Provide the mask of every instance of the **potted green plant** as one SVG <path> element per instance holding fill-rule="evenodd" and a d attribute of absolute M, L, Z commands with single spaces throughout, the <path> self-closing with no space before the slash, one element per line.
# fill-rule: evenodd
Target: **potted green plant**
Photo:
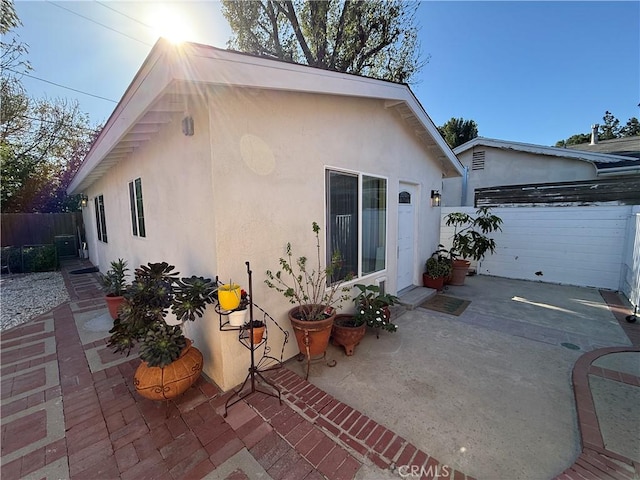
<path fill-rule="evenodd" d="M 307 356 L 308 361 L 312 356 L 325 355 L 337 309 L 341 303 L 349 298 L 348 293 L 350 289 L 344 285 L 343 281 L 332 281 L 335 272 L 339 270 L 342 262 L 340 254 L 336 251 L 328 265 L 322 267 L 319 235 L 320 229 L 317 223 L 313 222 L 312 227 L 316 240 L 316 260 L 312 266 L 307 257 L 303 256 L 294 259 L 291 243 L 287 243 L 285 256 L 279 259 L 280 269 L 274 272 L 267 270 L 265 283 L 271 288 L 283 294 L 286 299 L 296 306 L 287 313 L 293 328 L 301 355 Z"/>
<path fill-rule="evenodd" d="M 105 293 L 105 301 L 112 319 L 116 320 L 120 306 L 124 301 L 124 293 L 127 287 L 126 280 L 126 276 L 128 271 L 127 262 L 121 258 L 110 263 L 111 268 L 104 274 L 99 276 Z"/>
<path fill-rule="evenodd" d="M 449 251 L 453 269 L 451 283 L 453 285 L 463 285 L 470 263 L 468 259 L 478 261 L 485 257 L 487 252 L 494 253 L 496 246 L 494 239 L 488 237 L 487 234 L 496 231 L 501 231 L 502 219 L 491 213 L 490 207 L 481 207 L 476 210 L 476 216 L 461 212 L 453 212 L 445 216 L 445 225 L 454 227 L 454 233 L 451 247 Z"/>
<path fill-rule="evenodd" d="M 260 320 L 251 320 L 253 321 L 246 322 L 243 326 L 243 330 L 246 331 L 247 338 L 252 334 L 251 344 L 258 345 L 262 341 L 265 329 L 265 323 Z"/>
<path fill-rule="evenodd" d="M 199 377 L 202 368 L 202 355 L 183 334 L 181 326 L 185 321 L 193 321 L 203 315 L 207 306 L 215 301 L 216 284 L 210 279 L 195 276 L 179 278 L 174 266 L 165 262 L 142 265 L 134 271 L 134 280 L 124 294 L 125 300 L 111 330 L 108 346 L 116 352 L 129 354 L 132 348 L 138 344 L 140 357 L 142 361 L 134 376 L 134 384 L 140 394 L 151 399 L 170 399 L 182 393 Z M 170 309 L 180 324 L 172 325 L 166 324 L 166 317 Z"/>
<path fill-rule="evenodd" d="M 357 321 L 362 321 L 370 327 L 376 329 L 376 334 L 379 339 L 379 330 L 382 329 L 391 332 L 395 332 L 398 326 L 390 321 L 391 314 L 389 307 L 399 302 L 398 297 L 382 292 L 379 286 L 372 285 L 357 284 L 353 285 L 361 291 L 353 299 L 356 306 L 356 311 L 354 317 Z"/>
<path fill-rule="evenodd" d="M 444 249 L 443 245 L 439 245 L 439 249 L 435 251 L 425 263 L 425 271 L 423 274 L 423 285 L 429 288 L 433 288 L 439 291 L 443 289 L 445 279 L 451 274 L 452 268 L 452 260 L 446 256 L 449 252 Z"/>

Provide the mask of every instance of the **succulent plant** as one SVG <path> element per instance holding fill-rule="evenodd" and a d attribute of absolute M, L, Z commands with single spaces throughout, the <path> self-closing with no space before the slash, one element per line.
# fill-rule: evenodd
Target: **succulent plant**
<path fill-rule="evenodd" d="M 134 272 L 134 280 L 124 294 L 125 300 L 111 330 L 108 345 L 116 353 L 124 353 L 128 355 L 135 346 L 140 342 L 140 357 L 151 366 L 163 367 L 177 359 L 187 342 L 179 325 L 168 325 L 164 320 L 171 309 L 180 322 L 193 321 L 203 315 L 207 305 L 214 302 L 216 289 L 215 284 L 211 279 L 195 276 L 184 278 L 179 278 L 174 266 L 164 262 L 140 265 Z"/>

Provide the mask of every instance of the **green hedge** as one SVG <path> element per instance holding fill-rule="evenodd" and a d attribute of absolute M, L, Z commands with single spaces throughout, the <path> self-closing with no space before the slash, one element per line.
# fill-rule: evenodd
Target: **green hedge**
<path fill-rule="evenodd" d="M 40 272 L 57 270 L 59 266 L 55 245 L 30 245 L 22 247 L 2 247 L 2 262 L 3 272 L 7 270 L 12 273 L 19 273 Z"/>

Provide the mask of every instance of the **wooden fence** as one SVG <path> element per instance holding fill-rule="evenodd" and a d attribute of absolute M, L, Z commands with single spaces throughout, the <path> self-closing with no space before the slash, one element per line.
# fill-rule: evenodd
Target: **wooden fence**
<path fill-rule="evenodd" d="M 61 236 L 73 236 L 76 248 L 78 248 L 78 236 L 79 230 L 84 240 L 84 227 L 81 212 L 73 212 L 69 213 L 9 213 L 1 215 L 1 245 L 19 247 L 26 245 L 33 245 L 56 244 L 55 238 Z"/>

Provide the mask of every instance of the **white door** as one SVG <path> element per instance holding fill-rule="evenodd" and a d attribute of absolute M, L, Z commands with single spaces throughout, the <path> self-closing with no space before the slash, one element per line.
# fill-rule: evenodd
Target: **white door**
<path fill-rule="evenodd" d="M 398 267 L 397 290 L 399 291 L 413 285 L 413 279 L 415 262 L 414 239 L 414 211 L 415 193 L 413 188 L 408 185 L 401 185 L 398 201 L 398 234 L 397 238 L 398 246 L 398 259 L 397 263 Z"/>

